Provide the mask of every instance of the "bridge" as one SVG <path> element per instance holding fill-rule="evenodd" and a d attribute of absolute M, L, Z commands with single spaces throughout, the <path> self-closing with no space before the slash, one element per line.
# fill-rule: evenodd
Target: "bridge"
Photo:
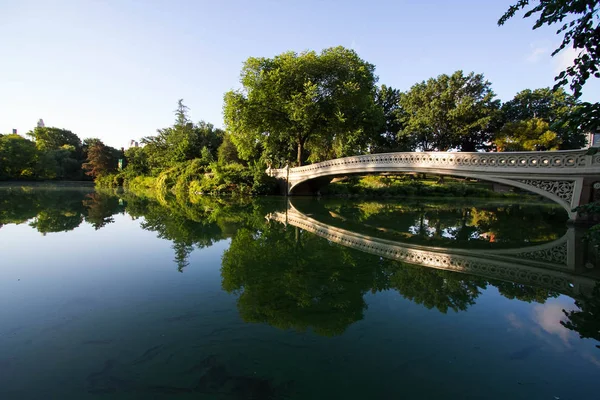
<path fill-rule="evenodd" d="M 592 257 L 588 257 L 589 251 L 582 239 L 584 228 L 570 226 L 564 236 L 554 241 L 540 245 L 511 249 L 488 250 L 445 248 L 408 244 L 369 236 L 339 228 L 320 222 L 301 212 L 289 202 L 287 212 L 277 212 L 267 215 L 267 219 L 299 228 L 338 244 L 382 257 L 410 264 L 468 274 L 540 287 L 575 297 L 591 294 L 600 277 L 597 260 Z"/>
<path fill-rule="evenodd" d="M 559 151 L 476 153 L 460 152 L 407 152 L 364 155 L 336 159 L 299 167 L 266 170 L 268 174 L 278 179 L 283 193 L 287 195 L 314 195 L 319 193 L 320 188 L 330 183 L 333 178 L 342 176 L 393 173 L 421 173 L 465 177 L 494 182 L 519 188 L 548 198 L 563 206 L 572 220 L 576 220 L 578 216 L 572 209 L 593 200 L 596 188 L 600 189 L 600 155 L 587 155 L 587 149 Z"/>

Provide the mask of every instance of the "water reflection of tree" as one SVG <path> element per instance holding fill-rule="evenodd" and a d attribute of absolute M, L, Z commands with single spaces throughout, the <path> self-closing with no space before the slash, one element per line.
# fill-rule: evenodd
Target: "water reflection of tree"
<path fill-rule="evenodd" d="M 199 248 L 210 247 L 216 242 L 232 236 L 242 226 L 256 226 L 264 223 L 264 217 L 269 211 L 262 202 L 253 201 L 248 198 L 235 198 L 231 199 L 211 197 L 200 198 L 196 203 L 183 202 L 176 199 L 162 198 L 157 200 L 128 195 L 127 200 L 127 210 L 129 214 L 135 217 L 143 216 L 144 220 L 141 224 L 142 228 L 157 233 L 158 237 L 171 241 L 175 256 L 174 260 L 180 273 L 189 265 L 189 256 L 194 249 Z"/>
<path fill-rule="evenodd" d="M 61 232 L 73 230 L 79 226 L 83 221 L 83 213 L 85 208 L 81 202 L 86 193 L 85 191 L 75 190 L 34 190 L 29 193 L 23 192 L 22 196 L 33 196 L 36 206 L 37 214 L 29 224 L 32 227 L 44 234 L 54 232 Z"/>
<path fill-rule="evenodd" d="M 13 188 L 9 189 L 3 189 L 0 193 L 0 228 L 6 224 L 18 224 L 23 223 L 35 217 L 39 211 L 39 205 L 36 197 L 19 188 Z"/>
<path fill-rule="evenodd" d="M 489 283 L 496 287 L 501 295 L 509 299 L 516 299 L 530 303 L 535 302 L 543 304 L 550 298 L 555 298 L 559 296 L 559 293 L 549 290 L 537 287 L 530 286 L 519 283 L 513 282 L 494 280 L 490 280 Z"/>
<path fill-rule="evenodd" d="M 58 189 L 36 188 L 19 188 L 3 190 L 0 199 L 0 225 L 7 223 L 22 223 L 28 221 L 30 226 L 44 234 L 48 233 L 69 231 L 78 227 L 84 220 L 91 224 L 98 229 L 113 221 L 112 215 L 123 210 L 119 205 L 118 198 L 107 194 L 92 192 L 91 188 L 64 188 Z"/>
<path fill-rule="evenodd" d="M 434 308 L 445 314 L 448 310 L 459 311 L 464 311 L 470 306 L 475 304 L 475 300 L 481 293 L 480 289 L 486 289 L 487 281 L 482 278 L 458 274 L 454 272 L 424 268 L 419 266 L 405 265 L 396 267 L 389 280 L 389 287 L 396 290 L 405 298 L 430 309 Z"/>
<path fill-rule="evenodd" d="M 87 208 L 87 213 L 85 217 L 85 221 L 93 226 L 97 230 L 109 224 L 114 222 L 113 214 L 114 215 L 119 212 L 122 212 L 123 207 L 119 204 L 119 198 L 105 193 L 94 192 L 86 195 L 86 197 L 83 201 L 83 205 Z"/>
<path fill-rule="evenodd" d="M 189 256 L 193 249 L 207 247 L 224 238 L 232 238 L 230 248 L 224 253 L 221 272 L 223 289 L 239 294 L 238 305 L 240 315 L 247 321 L 267 323 L 283 329 L 311 329 L 322 335 L 339 335 L 351 324 L 362 319 L 367 306 L 364 297 L 369 292 L 395 290 L 407 299 L 440 312 L 463 311 L 475 303 L 482 290 L 491 284 L 505 297 L 531 302 L 543 302 L 557 293 L 516 283 L 491 280 L 448 271 L 406 265 L 341 246 L 299 229 L 265 220 L 265 214 L 283 208 L 279 201 L 247 199 L 201 198 L 194 204 L 171 200 L 122 195 L 123 206 L 118 197 L 102 193 L 58 191 L 41 191 L 35 194 L 17 191 L 0 197 L 0 223 L 12 223 L 32 220 L 31 226 L 44 233 L 75 229 L 84 219 L 98 230 L 113 221 L 113 215 L 124 210 L 134 218 L 143 217 L 142 228 L 157 233 L 158 237 L 172 242 L 177 266 L 181 272 L 189 263 Z M 473 228 L 494 230 L 498 236 L 509 235 L 514 228 L 523 228 L 523 224 L 515 224 L 514 220 L 526 220 L 532 225 L 538 217 L 516 207 L 489 210 L 438 206 L 438 211 L 425 208 L 422 220 L 423 233 L 429 225 L 441 229 L 456 229 L 454 236 L 458 239 L 471 237 Z M 579 311 L 565 312 L 569 318 L 564 326 L 579 332 L 582 337 L 591 337 L 599 340 L 597 316 L 600 312 L 598 288 L 594 297 L 578 300 Z M 372 202 L 366 222 L 394 227 L 390 222 L 397 213 L 392 206 L 378 206 Z M 415 215 L 405 210 L 397 221 L 401 226 L 413 224 Z M 547 226 L 530 232 L 542 237 L 551 229 Z M 498 215 L 507 215 L 513 218 L 511 224 L 500 221 Z M 335 211 L 347 216 L 357 208 L 346 210 L 340 207 Z"/>
<path fill-rule="evenodd" d="M 341 247 L 308 233 L 291 227 L 286 230 L 281 224 L 273 224 L 256 231 L 241 229 L 232 240 L 231 246 L 224 252 L 222 266 L 222 285 L 225 290 L 239 293 L 238 308 L 243 319 L 250 322 L 263 322 L 282 329 L 292 328 L 302 330 L 310 328 L 322 335 L 339 335 L 352 323 L 362 319 L 366 304 L 363 298 L 365 293 L 377 287 L 378 275 L 384 273 L 372 256 Z"/>
<path fill-rule="evenodd" d="M 575 305 L 580 309 L 578 310 L 570 311 L 562 310 L 568 319 L 567 321 L 561 321 L 561 324 L 567 328 L 576 332 L 580 335 L 581 338 L 591 338 L 600 342 L 600 284 L 596 284 L 593 291 L 590 295 L 585 295 L 575 301 Z M 600 344 L 595 346 L 600 348 Z"/>

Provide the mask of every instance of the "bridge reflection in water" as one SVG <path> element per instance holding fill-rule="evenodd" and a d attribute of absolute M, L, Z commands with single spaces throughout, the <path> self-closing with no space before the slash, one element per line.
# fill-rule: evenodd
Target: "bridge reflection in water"
<path fill-rule="evenodd" d="M 510 249 L 491 250 L 446 248 L 417 245 L 388 240 L 362 234 L 329 225 L 314 219 L 300 211 L 288 199 L 288 209 L 284 212 L 276 212 L 266 215 L 267 219 L 296 227 L 338 244 L 389 259 L 420 266 L 469 274 L 482 277 L 507 281 L 538 287 L 558 292 L 577 298 L 591 295 L 596 284 L 600 279 L 599 265 L 596 250 L 587 244 L 583 238 L 586 229 L 578 226 L 569 226 L 565 235 L 554 241 L 540 245 Z"/>

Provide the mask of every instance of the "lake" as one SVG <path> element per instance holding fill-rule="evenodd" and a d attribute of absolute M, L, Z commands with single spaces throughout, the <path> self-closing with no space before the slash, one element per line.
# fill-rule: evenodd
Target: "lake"
<path fill-rule="evenodd" d="M 596 250 L 582 239 L 585 229 L 568 225 L 566 212 L 559 206 L 544 201 L 495 199 L 450 199 L 230 198 L 205 197 L 195 204 L 168 198 L 94 192 L 91 188 L 39 188 L 11 186 L 0 189 L 0 399 L 421 399 L 597 399 L 600 392 L 600 277 Z"/>

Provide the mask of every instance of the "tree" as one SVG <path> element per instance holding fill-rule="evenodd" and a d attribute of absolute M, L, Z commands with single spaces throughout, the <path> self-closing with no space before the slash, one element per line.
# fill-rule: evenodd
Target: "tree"
<path fill-rule="evenodd" d="M 404 127 L 402 121 L 403 111 L 400 105 L 400 100 L 402 93 L 397 89 L 383 85 L 376 91 L 375 103 L 381 109 L 382 117 L 381 125 L 378 131 L 378 135 L 375 135 L 371 149 L 371 153 L 398 151 L 410 151 L 414 150 L 414 144 L 410 136 L 405 134 L 403 130 Z"/>
<path fill-rule="evenodd" d="M 35 144 L 31 141 L 17 134 L 11 134 L 7 135 L 0 135 L 0 180 L 7 179 L 32 178 L 35 172 L 37 153 Z"/>
<path fill-rule="evenodd" d="M 400 97 L 400 105 L 403 111 L 402 121 L 405 126 L 403 134 L 411 135 L 418 148 L 427 151 L 446 151 L 453 148 L 459 148 L 463 151 L 473 151 L 484 148 L 491 138 L 494 123 L 499 115 L 499 100 L 494 100 L 495 95 L 491 88 L 491 84 L 480 74 L 471 73 L 465 76 L 461 70 L 449 76 L 444 74 L 415 85 Z"/>
<path fill-rule="evenodd" d="M 250 57 L 244 64 L 241 75 L 242 90 L 225 93 L 224 115 L 227 129 L 242 159 L 247 160 L 263 157 L 268 162 L 292 161 L 294 151 L 297 164 L 301 166 L 310 155 L 312 159 L 334 154 L 338 156 L 364 151 L 368 142 L 367 135 L 378 110 L 374 103 L 375 83 L 374 66 L 360 59 L 354 51 L 339 47 L 325 49 L 319 54 L 313 51 L 300 53 L 286 52 L 271 59 Z M 307 154 L 307 150 L 316 154 Z"/>
<path fill-rule="evenodd" d="M 158 171 L 184 161 L 190 160 L 201 157 L 201 152 L 204 147 L 208 148 L 214 158 L 216 157 L 217 149 L 221 143 L 223 135 L 223 131 L 214 127 L 212 124 L 201 121 L 197 124 L 193 124 L 188 117 L 188 107 L 183 104 L 183 100 L 180 98 L 175 114 L 176 115 L 175 124 L 171 127 L 159 129 L 156 136 L 150 136 L 142 138 L 142 143 L 145 144 L 144 151 L 147 155 L 149 167 L 154 171 Z"/>
<path fill-rule="evenodd" d="M 149 165 L 148 158 L 147 154 L 142 147 L 131 147 L 125 151 L 125 158 L 127 163 L 126 167 L 127 171 L 131 171 L 136 176 L 148 174 L 150 170 Z"/>
<path fill-rule="evenodd" d="M 567 121 L 571 120 L 573 115 L 578 112 L 580 107 L 575 97 L 568 94 L 561 88 L 554 90 L 547 88 L 542 88 L 533 90 L 527 89 L 517 93 L 513 99 L 503 104 L 502 108 L 502 112 L 505 122 L 511 123 L 535 119 L 539 119 L 548 123 L 551 130 L 556 133 L 560 142 L 559 149 L 577 149 L 583 147 L 586 139 L 585 132 L 579 125 L 569 124 Z"/>
<path fill-rule="evenodd" d="M 556 133 L 551 131 L 548 123 L 538 118 L 534 118 L 526 121 L 512 122 L 507 123 L 497 135 L 494 139 L 494 143 L 498 151 L 526 151 L 557 150 L 561 142 Z"/>
<path fill-rule="evenodd" d="M 223 137 L 223 141 L 218 149 L 218 162 L 225 164 L 234 163 L 239 163 L 240 161 L 237 149 L 233 142 L 232 143 L 231 137 L 228 133 Z"/>
<path fill-rule="evenodd" d="M 65 145 L 73 146 L 78 153 L 81 149 L 82 143 L 78 136 L 69 130 L 52 127 L 37 127 L 26 134 L 33 138 L 38 149 L 44 151 L 58 150 Z"/>
<path fill-rule="evenodd" d="M 579 53 L 573 61 L 573 65 L 568 67 L 555 78 L 556 83 L 554 89 L 567 84 L 571 79 L 570 86 L 576 98 L 580 97 L 583 85 L 592 76 L 600 79 L 599 65 L 600 61 L 600 28 L 598 14 L 600 10 L 600 3 L 596 0 L 543 0 L 526 11 L 523 18 L 527 18 L 537 14 L 537 20 L 532 29 L 537 29 L 545 25 L 562 24 L 556 34 L 564 33 L 562 44 L 552 53 L 552 57 L 569 46 Z M 515 16 L 517 12 L 530 6 L 530 0 L 519 0 L 516 4 L 511 6 L 499 20 L 497 25 L 503 25 L 509 19 Z"/>
<path fill-rule="evenodd" d="M 82 165 L 82 169 L 86 170 L 86 174 L 95 178 L 109 173 L 115 169 L 112 160 L 110 148 L 98 139 L 93 141 L 93 144 L 87 149 L 87 162 Z"/>
<path fill-rule="evenodd" d="M 203 121 L 201 121 L 194 125 L 194 132 L 195 136 L 193 144 L 196 149 L 201 149 L 207 148 L 213 158 L 216 159 L 219 146 L 222 144 L 225 134 L 223 130 L 216 128 L 210 123 Z"/>

